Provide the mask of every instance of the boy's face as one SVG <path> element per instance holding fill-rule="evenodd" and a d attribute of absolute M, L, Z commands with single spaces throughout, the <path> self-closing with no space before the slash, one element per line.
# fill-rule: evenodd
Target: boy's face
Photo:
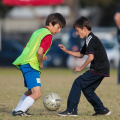
<path fill-rule="evenodd" d="M 76 35 L 80 36 L 81 39 L 84 39 L 86 36 L 86 28 L 84 26 L 83 29 L 79 28 L 80 27 L 75 27 L 76 33 Z"/>
<path fill-rule="evenodd" d="M 52 34 L 54 35 L 60 32 L 61 30 L 61 25 L 60 27 L 59 23 L 58 23 L 53 26 L 50 22 L 49 27 L 49 29 Z"/>

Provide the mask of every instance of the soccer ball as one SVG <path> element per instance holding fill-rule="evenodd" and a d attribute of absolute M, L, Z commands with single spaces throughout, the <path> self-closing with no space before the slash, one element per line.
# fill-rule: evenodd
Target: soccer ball
<path fill-rule="evenodd" d="M 59 95 L 55 93 L 50 93 L 48 94 L 44 97 L 43 102 L 45 108 L 51 111 L 55 111 L 59 109 L 61 105 L 61 99 Z"/>

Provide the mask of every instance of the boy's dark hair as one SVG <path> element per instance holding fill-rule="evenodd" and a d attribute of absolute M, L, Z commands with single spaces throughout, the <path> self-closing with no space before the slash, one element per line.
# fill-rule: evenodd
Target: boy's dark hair
<path fill-rule="evenodd" d="M 84 28 L 82 27 L 86 27 L 90 32 L 91 30 L 91 24 L 89 19 L 85 17 L 83 17 L 83 16 L 79 18 L 74 22 L 73 27 L 76 28 L 74 27 L 78 27 L 82 29 Z"/>
<path fill-rule="evenodd" d="M 53 26 L 58 23 L 59 23 L 60 27 L 62 28 L 66 25 L 66 21 L 64 17 L 59 13 L 54 13 L 50 14 L 47 18 L 46 23 L 46 25 L 49 25 L 50 21 L 51 22 Z"/>

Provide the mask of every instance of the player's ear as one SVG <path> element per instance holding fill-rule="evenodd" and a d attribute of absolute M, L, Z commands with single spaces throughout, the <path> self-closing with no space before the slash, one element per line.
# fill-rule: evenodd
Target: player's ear
<path fill-rule="evenodd" d="M 83 28 L 84 29 L 86 29 L 85 25 Z"/>
<path fill-rule="evenodd" d="M 53 26 L 51 21 L 50 23 L 49 21 L 49 26 Z"/>
<path fill-rule="evenodd" d="M 84 25 L 83 30 L 85 30 L 86 32 L 87 29 Z"/>

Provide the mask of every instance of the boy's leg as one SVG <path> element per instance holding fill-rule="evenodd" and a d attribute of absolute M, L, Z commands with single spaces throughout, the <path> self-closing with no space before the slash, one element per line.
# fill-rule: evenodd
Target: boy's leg
<path fill-rule="evenodd" d="M 14 110 L 15 111 L 17 111 L 20 106 L 23 102 L 26 97 L 26 96 L 27 95 L 23 94 L 17 106 Z"/>
<path fill-rule="evenodd" d="M 95 79 L 97 80 L 85 88 L 81 90 L 83 91 L 83 93 L 87 99 L 91 104 L 94 108 L 95 112 L 96 113 L 92 115 L 94 116 L 99 115 L 110 115 L 111 114 L 111 110 L 110 112 L 107 108 L 106 109 L 102 102 L 99 98 L 94 91 L 95 91 L 95 90 L 100 84 L 104 77 L 102 76 L 101 76 L 97 75 L 99 76 L 94 76 L 90 79 L 93 80 L 91 79 Z"/>
<path fill-rule="evenodd" d="M 31 90 L 27 90 L 24 94 L 27 96 L 31 95 L 32 93 L 32 91 Z"/>
<path fill-rule="evenodd" d="M 85 95 L 86 98 L 89 102 L 94 108 L 95 112 L 97 112 L 97 113 L 102 111 L 106 109 L 105 108 L 102 102 L 99 98 L 94 91 L 95 91 L 95 90 L 100 84 L 104 77 L 100 76 L 98 76 L 99 79 L 92 84 L 87 87 L 86 88 L 82 90 L 84 95 Z"/>
<path fill-rule="evenodd" d="M 14 111 L 18 111 L 18 109 L 23 102 L 25 98 L 31 94 L 31 90 L 29 90 L 25 92 L 22 96 L 17 106 L 14 110 Z"/>
<path fill-rule="evenodd" d="M 13 116 L 17 116 L 18 115 L 23 116 L 21 115 L 26 115 L 25 111 L 31 106 L 32 106 L 32 105 L 36 99 L 37 100 L 41 95 L 41 87 L 40 76 L 39 72 L 31 68 L 29 64 L 25 64 L 27 65 L 21 65 L 20 68 L 23 74 L 24 78 L 25 87 L 28 87 L 29 90 L 31 90 L 32 94 L 29 94 L 27 91 L 25 94 L 30 96 L 28 96 L 26 97 L 23 102 L 18 109 L 18 111 L 14 112 Z"/>
<path fill-rule="evenodd" d="M 81 94 L 81 90 L 82 88 L 80 84 L 80 77 L 79 77 L 76 79 L 75 80 L 72 86 L 68 99 L 67 103 L 67 107 L 66 111 L 59 113 L 58 112 L 58 116 L 78 116 L 77 112 L 77 108 Z"/>
<path fill-rule="evenodd" d="M 21 105 L 18 109 L 18 111 L 22 111 L 25 112 L 29 107 L 33 105 L 34 101 L 35 101 L 40 98 L 41 94 L 41 88 L 42 87 L 38 86 L 36 87 L 35 87 L 31 89 L 32 93 L 30 96 L 27 96 Z"/>
<path fill-rule="evenodd" d="M 70 92 L 69 95 L 67 102 L 67 110 L 72 112 L 77 113 L 77 107 L 80 99 L 81 93 L 82 88 L 80 82 L 81 81 L 79 76 L 78 78 L 76 78 L 73 84 Z"/>
<path fill-rule="evenodd" d="M 32 94 L 29 96 L 35 100 L 35 101 L 41 97 L 41 87 L 39 86 L 37 86 L 31 89 L 32 93 Z"/>

